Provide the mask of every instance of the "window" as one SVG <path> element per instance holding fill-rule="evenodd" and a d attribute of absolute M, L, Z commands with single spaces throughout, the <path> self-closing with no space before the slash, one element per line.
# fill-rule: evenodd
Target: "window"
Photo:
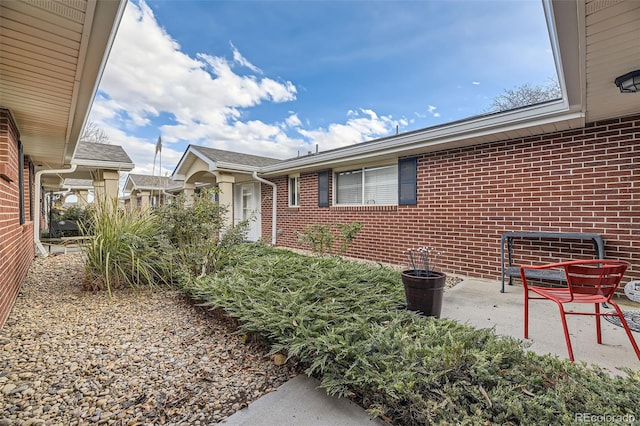
<path fill-rule="evenodd" d="M 350 170 L 336 173 L 336 204 L 395 205 L 398 201 L 398 167 L 394 164 Z"/>
<path fill-rule="evenodd" d="M 413 157 L 414 158 L 408 158 L 400 159 L 398 163 L 398 171 L 399 181 L 398 185 L 399 197 L 399 205 L 417 205 L 417 158 Z"/>
<path fill-rule="evenodd" d="M 288 188 L 289 192 L 289 207 L 300 207 L 300 179 L 299 175 L 290 175 L 289 178 L 289 184 Z"/>
<path fill-rule="evenodd" d="M 329 170 L 318 172 L 318 207 L 329 207 Z"/>

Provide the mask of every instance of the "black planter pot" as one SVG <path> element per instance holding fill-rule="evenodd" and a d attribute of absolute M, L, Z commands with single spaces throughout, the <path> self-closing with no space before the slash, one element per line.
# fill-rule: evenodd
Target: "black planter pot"
<path fill-rule="evenodd" d="M 421 270 L 406 270 L 401 273 L 404 287 L 408 310 L 417 311 L 426 316 L 433 316 L 440 319 L 443 294 L 446 282 L 446 275 L 440 272 Z"/>

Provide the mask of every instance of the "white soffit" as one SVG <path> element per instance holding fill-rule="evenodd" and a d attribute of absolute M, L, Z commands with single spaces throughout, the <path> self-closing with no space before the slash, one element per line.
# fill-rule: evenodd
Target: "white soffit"
<path fill-rule="evenodd" d="M 640 113 L 640 93 L 621 93 L 614 83 L 614 79 L 631 71 L 640 69 L 640 1 L 634 0 L 621 1 L 617 0 L 588 0 L 585 5 L 586 35 L 586 57 L 585 64 L 587 83 L 586 91 L 587 97 L 587 118 L 589 122 Z"/>
<path fill-rule="evenodd" d="M 124 0 L 97 1 L 89 0 L 69 0 L 51 1 L 29 0 L 0 1 L 0 105 L 11 110 L 17 122 L 25 154 L 30 156 L 35 163 L 47 168 L 58 168 L 70 163 L 95 92 L 113 36 L 125 4 Z"/>

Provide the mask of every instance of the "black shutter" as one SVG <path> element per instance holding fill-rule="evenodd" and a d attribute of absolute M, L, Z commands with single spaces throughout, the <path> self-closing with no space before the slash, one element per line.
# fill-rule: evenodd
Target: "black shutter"
<path fill-rule="evenodd" d="M 23 146 L 20 140 L 17 142 L 18 152 L 18 180 L 19 184 L 18 188 L 19 194 L 18 193 L 19 207 L 19 222 L 21 225 L 25 223 L 25 209 L 24 186 L 24 157 Z"/>
<path fill-rule="evenodd" d="M 398 163 L 398 177 L 399 205 L 417 205 L 417 157 L 413 157 L 409 158 L 400 159 Z"/>
<path fill-rule="evenodd" d="M 29 204 L 30 208 L 29 213 L 29 220 L 34 220 L 34 183 L 34 177 L 35 171 L 33 162 L 29 161 L 29 183 L 28 181 L 29 189 Z"/>
<path fill-rule="evenodd" d="M 330 171 L 327 170 L 318 172 L 318 207 L 329 207 L 329 172 Z"/>

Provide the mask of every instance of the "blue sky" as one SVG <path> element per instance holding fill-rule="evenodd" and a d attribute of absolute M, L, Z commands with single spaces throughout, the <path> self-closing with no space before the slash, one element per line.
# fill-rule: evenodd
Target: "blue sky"
<path fill-rule="evenodd" d="M 437 125 L 487 112 L 494 96 L 522 84 L 543 85 L 556 75 L 541 1 L 484 1 L 461 0 L 445 1 L 327 1 L 313 0 L 291 1 L 223 1 L 129 0 L 119 29 L 89 118 L 108 134 L 111 143 L 122 145 L 136 163 L 135 173 L 152 173 L 156 139 L 162 134 L 162 173 L 170 174 L 189 143 L 279 158 L 288 158 L 318 147 L 322 151 L 394 134 Z"/>

